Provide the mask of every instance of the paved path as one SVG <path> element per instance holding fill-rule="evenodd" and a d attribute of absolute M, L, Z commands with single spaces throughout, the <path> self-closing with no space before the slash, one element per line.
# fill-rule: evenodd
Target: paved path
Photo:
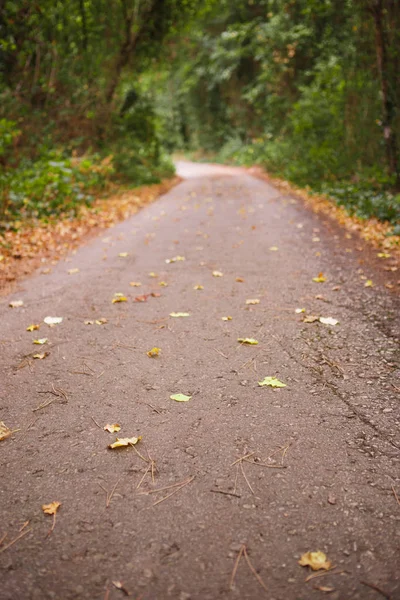
<path fill-rule="evenodd" d="M 187 179 L 161 199 L 60 262 L 50 275 L 39 274 L 22 282 L 20 291 L 1 301 L 1 369 L 0 419 L 18 432 L 1 442 L 0 535 L 9 534 L 0 547 L 0 600 L 119 599 L 126 594 L 110 582 L 120 582 L 133 599 L 217 600 L 228 599 L 308 600 L 314 598 L 374 600 L 384 596 L 400 599 L 400 509 L 392 490 L 400 496 L 399 373 L 395 366 L 396 301 L 383 287 L 365 288 L 359 269 L 375 278 L 360 244 L 265 183 L 235 169 L 179 163 L 179 170 Z M 301 555 L 310 550 L 323 550 L 337 570 L 305 583 L 309 571 L 297 564 Z M 136 447 L 108 450 L 116 435 L 102 430 L 106 423 L 121 423 L 120 437 L 143 436 Z M 307 315 L 337 318 L 338 326 L 304 322 L 295 309 L 304 307 Z M 53 517 L 42 512 L 42 504 L 61 501 L 53 533 L 47 536 Z M 276 377 L 288 386 L 280 389 L 257 386 L 267 376 Z M 52 328 L 42 323 L 45 316 L 63 316 L 62 323 Z M 187 403 L 170 400 L 175 392 L 192 396 Z M 127 303 L 111 303 L 115 293 L 127 294 Z M 160 356 L 150 359 L 145 353 L 153 347 L 161 348 Z M 237 338 L 256 338 L 258 345 L 239 344 Z M 10 309 L 9 300 L 23 299 L 24 307 Z M 32 346 L 33 338 L 49 338 L 45 346 Z M 321 272 L 328 278 L 323 284 L 311 281 Z M 26 332 L 30 323 L 41 323 L 40 331 Z M 33 359 L 31 353 L 49 351 L 45 359 Z M 190 317 L 172 318 L 171 312 L 188 312 Z M 230 590 L 230 584 L 238 554 L 241 558 Z M 184 256 L 186 261 L 164 262 L 174 256 Z M 83 324 L 106 317 L 106 324 Z M 260 299 L 259 304 L 246 304 L 247 299 Z M 130 287 L 131 281 L 142 282 L 142 287 Z M 147 302 L 133 301 L 144 293 Z M 112 497 L 106 508 L 106 490 Z M 80 268 L 70 276 L 67 269 Z"/>

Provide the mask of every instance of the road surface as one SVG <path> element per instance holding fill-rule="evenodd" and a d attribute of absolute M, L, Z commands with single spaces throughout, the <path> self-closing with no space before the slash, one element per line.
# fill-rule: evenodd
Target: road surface
<path fill-rule="evenodd" d="M 181 162 L 177 165 L 184 182 L 138 214 L 106 232 L 57 265 L 50 274 L 38 273 L 22 282 L 19 290 L 1 301 L 1 370 L 0 420 L 15 432 L 1 443 L 0 536 L 0 556 L 2 600 L 117 600 L 129 594 L 136 600 L 177 600 L 256 599 L 279 600 L 400 598 L 400 470 L 399 409 L 400 372 L 395 363 L 399 327 L 397 299 L 381 285 L 365 287 L 367 279 L 380 280 L 362 243 L 264 182 L 238 169 Z M 305 582 L 312 571 L 297 564 L 304 552 L 323 551 L 335 569 Z M 141 437 L 136 446 L 108 449 L 116 438 Z M 286 387 L 259 386 L 266 377 L 278 378 Z M 43 512 L 42 505 L 61 502 L 55 517 Z M 46 316 L 62 317 L 62 322 L 50 328 L 43 321 Z M 119 423 L 120 433 L 108 433 L 103 426 Z M 173 394 L 191 396 L 187 403 L 171 400 Z M 238 342 L 239 337 L 257 340 L 257 346 Z M 339 321 L 335 325 L 318 321 L 319 316 Z M 127 302 L 112 302 L 117 293 L 125 295 Z M 12 300 L 23 300 L 23 307 L 9 308 Z M 153 347 L 160 348 L 159 356 L 146 356 Z M 27 332 L 29 324 L 40 324 L 40 330 Z M 33 345 L 33 339 L 49 339 L 44 345 Z M 170 313 L 189 313 L 175 318 Z M 47 352 L 44 359 L 32 357 Z"/>

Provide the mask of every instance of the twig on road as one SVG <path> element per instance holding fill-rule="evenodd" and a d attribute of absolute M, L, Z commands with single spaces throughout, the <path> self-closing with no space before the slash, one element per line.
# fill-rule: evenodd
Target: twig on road
<path fill-rule="evenodd" d="M 21 533 L 15 538 L 7 544 L 1 548 L 0 549 L 0 553 L 4 552 L 6 550 L 10 547 L 20 539 L 32 530 L 32 528 L 24 530 L 22 533 Z"/>
<path fill-rule="evenodd" d="M 397 494 L 393 485 L 392 484 L 391 488 L 395 497 L 396 500 L 399 505 L 400 505 L 400 500 Z"/>
<path fill-rule="evenodd" d="M 240 498 L 241 498 L 241 495 L 231 492 L 222 490 L 212 489 L 211 488 L 210 492 L 217 493 L 221 494 L 235 497 Z"/>
<path fill-rule="evenodd" d="M 367 586 L 381 594 L 382 596 L 388 600 L 391 600 L 391 596 L 386 592 L 382 590 L 382 589 L 375 585 L 362 580 L 360 583 L 366 586 Z"/>
<path fill-rule="evenodd" d="M 100 484 L 98 484 L 101 489 L 106 492 L 106 507 L 107 509 L 110 505 L 112 498 L 121 479 L 121 477 L 120 477 L 113 487 L 111 491 L 110 493 L 109 491 Z"/>
<path fill-rule="evenodd" d="M 91 418 L 95 424 L 99 429 L 103 430 L 103 429 L 94 418 L 92 415 Z"/>
<path fill-rule="evenodd" d="M 257 572 L 252 564 L 248 555 L 247 549 L 245 544 L 242 544 L 236 560 L 234 566 L 231 577 L 230 582 L 229 588 L 232 589 L 235 577 L 237 572 L 241 557 L 244 556 L 247 564 L 251 572 L 254 576 L 258 582 L 265 591 L 268 591 L 267 587 L 260 576 Z"/>

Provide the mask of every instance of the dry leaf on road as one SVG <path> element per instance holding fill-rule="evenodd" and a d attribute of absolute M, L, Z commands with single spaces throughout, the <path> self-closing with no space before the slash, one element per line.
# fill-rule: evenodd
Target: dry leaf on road
<path fill-rule="evenodd" d="M 44 318 L 44 323 L 52 327 L 56 325 L 61 323 L 63 320 L 63 318 L 61 317 L 54 317 L 48 316 Z"/>
<path fill-rule="evenodd" d="M 0 421 L 0 441 L 1 441 L 7 438 L 12 435 L 12 430 L 7 427 L 3 421 Z"/>
<path fill-rule="evenodd" d="M 339 322 L 339 321 L 331 317 L 320 317 L 319 320 L 322 323 L 326 325 L 329 325 L 334 326 L 338 324 Z"/>
<path fill-rule="evenodd" d="M 127 302 L 127 297 L 122 293 L 115 293 L 114 296 L 114 297 L 112 300 L 113 305 L 114 303 Z"/>
<path fill-rule="evenodd" d="M 42 509 L 45 514 L 54 515 L 57 511 L 61 505 L 61 502 L 56 501 L 50 502 L 52 503 L 42 505 Z"/>
<path fill-rule="evenodd" d="M 111 449 L 119 448 L 124 447 L 136 445 L 142 438 L 142 436 L 137 436 L 139 437 L 123 438 L 116 438 L 116 441 L 108 446 Z"/>
<path fill-rule="evenodd" d="M 168 315 L 171 317 L 176 318 L 185 317 L 189 317 L 190 315 L 190 313 L 180 312 L 173 312 Z"/>
<path fill-rule="evenodd" d="M 30 331 L 31 332 L 37 330 L 39 330 L 40 326 L 39 324 L 33 324 L 29 325 L 26 329 L 26 331 Z"/>
<path fill-rule="evenodd" d="M 316 278 L 315 276 L 312 280 L 315 282 L 320 283 L 321 283 L 325 282 L 327 279 L 323 274 L 321 271 Z"/>
<path fill-rule="evenodd" d="M 298 563 L 302 566 L 310 566 L 312 570 L 322 570 L 320 569 L 329 570 L 331 567 L 331 563 L 323 552 L 319 551 L 314 552 L 310 551 L 302 555 Z"/>
<path fill-rule="evenodd" d="M 178 393 L 179 394 L 174 394 L 170 396 L 170 399 L 174 400 L 178 402 L 186 402 L 190 400 L 192 396 L 188 396 L 184 394 Z"/>
<path fill-rule="evenodd" d="M 40 339 L 35 339 L 33 340 L 33 344 L 42 345 L 47 343 L 48 342 L 48 338 L 38 338 Z"/>
<path fill-rule="evenodd" d="M 161 350 L 160 348 L 156 347 L 154 347 L 146 353 L 148 357 L 154 357 L 158 356 Z"/>
<path fill-rule="evenodd" d="M 257 345 L 258 343 L 258 341 L 253 338 L 238 338 L 237 341 L 242 344 L 251 345 Z"/>
<path fill-rule="evenodd" d="M 223 273 L 219 271 L 215 270 L 212 273 L 213 276 L 216 277 L 222 277 L 223 275 Z"/>
<path fill-rule="evenodd" d="M 263 380 L 258 382 L 258 385 L 262 387 L 267 386 L 276 388 L 280 388 L 287 387 L 287 385 L 279 380 L 277 378 L 268 376 L 263 379 Z"/>
<path fill-rule="evenodd" d="M 9 302 L 9 307 L 13 308 L 17 308 L 23 306 L 24 304 L 25 303 L 21 300 L 17 300 Z"/>
<path fill-rule="evenodd" d="M 119 432 L 121 428 L 121 426 L 117 423 L 113 424 L 106 424 L 103 429 L 111 433 Z"/>
<path fill-rule="evenodd" d="M 256 305 L 260 303 L 260 299 L 247 299 L 246 301 L 246 305 Z"/>
<path fill-rule="evenodd" d="M 49 354 L 49 352 L 45 352 L 43 353 L 37 353 L 33 355 L 33 358 L 36 359 L 42 360 L 48 356 Z"/>

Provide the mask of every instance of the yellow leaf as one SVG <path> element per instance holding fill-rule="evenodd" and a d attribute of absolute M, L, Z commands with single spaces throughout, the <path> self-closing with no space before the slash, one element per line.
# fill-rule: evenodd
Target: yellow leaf
<path fill-rule="evenodd" d="M 190 313 L 182 312 L 173 312 L 168 315 L 171 317 L 177 318 L 182 317 L 189 317 L 190 315 Z"/>
<path fill-rule="evenodd" d="M 164 281 L 160 281 L 159 284 L 161 287 L 167 287 L 168 285 L 168 283 Z"/>
<path fill-rule="evenodd" d="M 85 320 L 84 323 L 86 325 L 93 325 L 94 323 L 94 321 L 92 320 Z"/>
<path fill-rule="evenodd" d="M 373 280 L 367 280 L 364 285 L 364 287 L 374 287 L 374 285 L 372 281 Z"/>
<path fill-rule="evenodd" d="M 278 247 L 277 246 L 273 246 L 268 249 L 271 251 L 278 251 Z"/>
<path fill-rule="evenodd" d="M 244 279 L 241 277 L 236 277 L 235 281 L 238 282 L 244 282 Z"/>
<path fill-rule="evenodd" d="M 125 438 L 116 438 L 116 441 L 108 446 L 111 449 L 136 445 L 142 438 L 142 436 L 137 436 L 139 437 Z"/>
<path fill-rule="evenodd" d="M 223 273 L 219 271 L 215 270 L 212 273 L 213 276 L 216 277 L 222 277 L 223 275 Z"/>
<path fill-rule="evenodd" d="M 41 338 L 33 340 L 33 344 L 42 345 L 47 343 L 48 342 L 48 338 Z"/>
<path fill-rule="evenodd" d="M 114 297 L 112 300 L 113 305 L 114 303 L 127 302 L 127 297 L 123 295 L 125 294 L 119 293 L 115 293 L 114 296 Z"/>
<path fill-rule="evenodd" d="M 147 275 L 150 275 L 148 276 L 154 278 L 158 277 L 158 273 L 157 275 L 155 272 L 151 272 Z"/>
<path fill-rule="evenodd" d="M 326 277 L 324 276 L 322 272 L 317 275 L 319 276 L 313 278 L 313 281 L 318 283 L 322 283 L 326 281 Z"/>
<path fill-rule="evenodd" d="M 70 275 L 75 274 L 79 272 L 79 268 L 72 268 L 68 270 L 68 274 Z"/>
<path fill-rule="evenodd" d="M 223 317 L 222 318 L 223 321 L 228 321 L 232 320 L 232 316 L 225 316 Z"/>
<path fill-rule="evenodd" d="M 108 321 L 107 319 L 103 317 L 103 318 L 98 319 L 94 322 L 98 325 L 102 325 L 107 323 Z"/>
<path fill-rule="evenodd" d="M 42 353 L 38 353 L 33 355 L 33 358 L 41 360 L 45 358 L 49 355 L 49 352 L 46 352 Z"/>
<path fill-rule="evenodd" d="M 202 285 L 198 284 L 194 286 L 193 289 L 196 290 L 202 290 L 205 288 Z"/>
<path fill-rule="evenodd" d="M 57 511 L 61 505 L 61 502 L 56 501 L 50 502 L 52 503 L 42 505 L 42 509 L 45 514 L 54 515 Z"/>
<path fill-rule="evenodd" d="M 142 285 L 141 282 L 137 282 L 133 281 L 128 284 L 133 287 L 140 287 Z"/>
<path fill-rule="evenodd" d="M 313 323 L 317 321 L 319 321 L 319 317 L 314 315 L 307 315 L 309 316 L 305 316 L 303 320 L 304 323 Z"/>
<path fill-rule="evenodd" d="M 321 570 L 319 569 L 329 570 L 331 567 L 331 562 L 329 561 L 324 553 L 320 551 L 314 552 L 308 552 L 303 554 L 298 562 L 302 566 L 310 566 L 312 570 Z"/>
<path fill-rule="evenodd" d="M 127 252 L 122 252 L 118 254 L 118 257 L 124 258 L 128 256 L 130 254 Z"/>
<path fill-rule="evenodd" d="M 326 325 L 336 326 L 339 322 L 338 320 L 331 317 L 320 317 L 319 320 L 322 323 Z"/>
<path fill-rule="evenodd" d="M 44 323 L 45 323 L 51 327 L 56 326 L 54 325 L 60 324 L 63 320 L 63 318 L 61 317 L 54 317 L 48 316 L 44 318 Z"/>
<path fill-rule="evenodd" d="M 33 324 L 29 325 L 26 329 L 26 331 L 30 331 L 31 332 L 35 330 L 38 330 L 40 326 L 39 324 Z"/>
<path fill-rule="evenodd" d="M 384 253 L 382 252 L 377 254 L 378 257 L 381 258 L 387 259 L 391 257 L 392 256 L 388 253 Z"/>
<path fill-rule="evenodd" d="M 174 394 L 170 396 L 170 399 L 174 400 L 178 402 L 186 402 L 190 400 L 192 396 L 188 396 L 184 394 L 178 393 L 179 394 Z"/>
<path fill-rule="evenodd" d="M 252 338 L 239 338 L 236 340 L 240 343 L 250 345 L 257 345 L 258 343 L 258 341 Z"/>
<path fill-rule="evenodd" d="M 155 357 L 158 356 L 161 350 L 160 348 L 156 347 L 153 348 L 147 352 L 147 356 L 151 357 Z"/>
<path fill-rule="evenodd" d="M 0 441 L 1 441 L 7 438 L 12 435 L 12 430 L 7 427 L 3 421 L 0 421 Z"/>
<path fill-rule="evenodd" d="M 24 302 L 21 300 L 10 301 L 9 306 L 12 308 L 16 308 L 20 307 L 24 305 Z"/>
<path fill-rule="evenodd" d="M 260 303 L 260 300 L 258 299 L 247 299 L 246 301 L 246 305 L 256 305 Z"/>
<path fill-rule="evenodd" d="M 263 379 L 263 380 L 258 382 L 259 387 L 267 386 L 275 388 L 279 388 L 288 387 L 284 383 L 277 379 L 278 378 L 268 376 Z"/>
<path fill-rule="evenodd" d="M 121 428 L 120 424 L 116 423 L 114 424 L 106 424 L 103 429 L 111 433 L 119 432 Z"/>
<path fill-rule="evenodd" d="M 185 257 L 181 256 L 176 256 L 170 259 L 166 259 L 165 261 L 167 264 L 174 263 L 180 261 L 185 261 Z"/>
<path fill-rule="evenodd" d="M 296 308 L 295 311 L 296 315 L 297 314 L 305 313 L 306 309 L 304 308 Z"/>

